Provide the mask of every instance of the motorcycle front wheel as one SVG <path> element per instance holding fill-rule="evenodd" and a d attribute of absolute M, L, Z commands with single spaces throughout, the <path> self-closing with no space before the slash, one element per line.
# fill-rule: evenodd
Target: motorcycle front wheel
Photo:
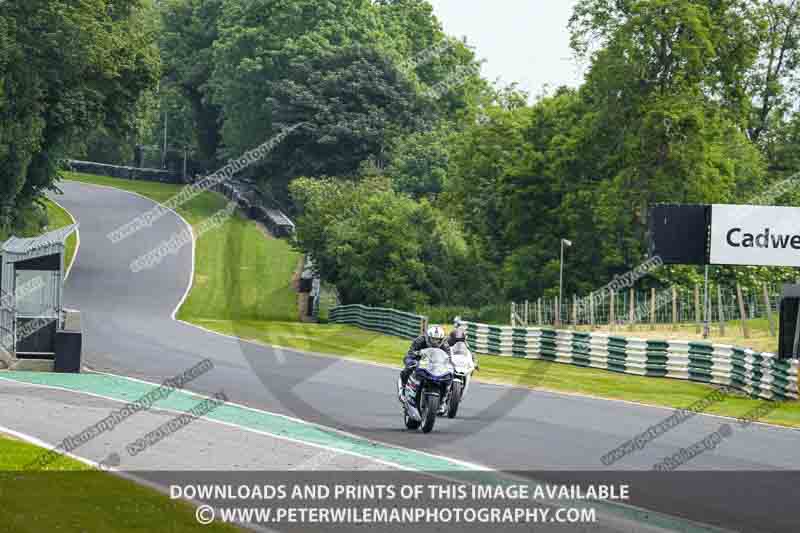
<path fill-rule="evenodd" d="M 428 433 L 433 430 L 439 408 L 440 399 L 439 395 L 427 394 L 425 400 L 425 406 L 423 409 L 422 417 L 424 423 L 422 429 L 423 433 Z"/>
<path fill-rule="evenodd" d="M 450 401 L 449 408 L 447 415 L 451 419 L 456 417 L 460 402 L 463 392 L 463 383 L 457 379 L 453 381 L 452 386 L 450 397 Z"/>

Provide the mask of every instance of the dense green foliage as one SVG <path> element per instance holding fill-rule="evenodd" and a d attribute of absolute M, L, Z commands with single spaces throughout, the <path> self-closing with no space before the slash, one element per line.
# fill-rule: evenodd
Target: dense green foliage
<path fill-rule="evenodd" d="M 573 49 L 588 65 L 584 84 L 576 89 L 561 88 L 532 102 L 513 88 L 492 89 L 479 77 L 472 50 L 444 34 L 427 1 L 254 2 L 171 0 L 165 10 L 164 55 L 171 78 L 194 104 L 194 124 L 216 125 L 216 158 L 236 156 L 289 125 L 301 125 L 261 163 L 247 170 L 274 198 L 298 216 L 297 247 L 311 255 L 324 279 L 337 287 L 343 301 L 407 307 L 427 305 L 484 306 L 504 300 L 551 294 L 557 288 L 560 239 L 569 238 L 576 246 L 568 252 L 567 292 L 592 291 L 646 259 L 647 207 L 658 202 L 792 203 L 797 196 L 793 187 L 781 187 L 778 195 L 768 193 L 776 182 L 799 171 L 797 152 L 800 122 L 796 113 L 798 68 L 798 2 L 661 0 L 636 1 L 580 0 L 570 23 Z M 719 268 L 711 273 L 720 283 L 778 281 L 793 275 L 787 269 Z M 699 281 L 696 268 L 665 267 L 643 281 L 644 286 Z"/>
<path fill-rule="evenodd" d="M 321 180 L 306 178 L 295 181 L 291 186 L 294 199 L 302 208 L 296 238 L 299 245 L 316 259 L 316 265 L 324 280 L 335 284 L 342 299 L 348 302 L 359 302 L 369 305 L 388 305 L 400 308 L 412 308 L 432 301 L 438 302 L 467 297 L 466 291 L 480 291 L 480 272 L 460 229 L 452 219 L 444 215 L 427 201 L 417 202 L 402 194 L 395 192 L 389 179 L 372 177 L 356 182 L 331 179 Z"/>
<path fill-rule="evenodd" d="M 569 27 L 573 49 L 587 67 L 581 87 L 557 89 L 534 100 L 512 88 L 495 88 L 481 78 L 473 49 L 445 34 L 426 0 L 249 0 L 165 0 L 156 11 L 140 8 L 138 2 L 93 0 L 80 5 L 113 5 L 116 10 L 85 13 L 36 0 L 0 12 L 0 106 L 8 119 L 0 133 L 4 196 L 21 208 L 52 182 L 48 165 L 68 151 L 78 136 L 96 160 L 129 159 L 132 128 L 140 142 L 156 145 L 168 117 L 171 146 L 190 147 L 201 167 L 211 170 L 293 127 L 265 158 L 240 172 L 256 180 L 266 195 L 298 218 L 296 247 L 312 256 L 321 275 L 346 302 L 413 307 L 447 305 L 462 309 L 555 293 L 558 282 L 560 240 L 565 237 L 576 243 L 567 253 L 566 292 L 586 294 L 646 260 L 647 209 L 656 202 L 796 204 L 800 197 L 791 179 L 800 171 L 800 23 L 800 2 L 793 0 L 578 0 Z M 37 20 L 55 26 L 71 21 L 82 29 L 75 39 L 78 52 L 23 58 L 27 47 L 55 47 L 21 30 Z M 790 269 L 712 268 L 713 281 L 725 284 L 775 282 L 795 276 Z M 645 287 L 671 283 L 694 284 L 701 276 L 693 267 L 664 267 L 640 282 Z M 156 63 L 148 39 L 158 32 L 163 73 L 158 92 L 151 89 Z M 62 72 L 51 80 L 43 72 Z"/>
<path fill-rule="evenodd" d="M 0 6 L 0 139 L 0 228 L 13 229 L 20 224 L 24 214 L 45 190 L 52 188 L 57 176 L 61 159 L 80 149 L 89 134 L 98 128 L 120 135 L 131 129 L 137 101 L 141 93 L 156 83 L 159 64 L 158 50 L 146 15 L 152 8 L 142 0 L 28 0 L 24 2 L 3 2 Z"/>

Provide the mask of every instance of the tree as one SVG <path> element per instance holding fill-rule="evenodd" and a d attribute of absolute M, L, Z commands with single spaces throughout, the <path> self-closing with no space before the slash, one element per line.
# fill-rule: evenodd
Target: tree
<path fill-rule="evenodd" d="M 297 133 L 276 149 L 270 157 L 269 174 L 273 183 L 283 176 L 285 182 L 297 175 L 321 176 L 325 175 L 346 177 L 355 175 L 361 163 L 371 157 L 375 158 L 379 166 L 384 166 L 391 139 L 420 128 L 424 124 L 426 112 L 423 102 L 391 61 L 375 50 L 357 45 L 336 50 L 311 59 L 308 63 L 296 64 L 290 76 L 267 84 L 272 98 L 268 99 L 273 122 L 287 126 L 302 124 Z"/>
<path fill-rule="evenodd" d="M 797 81 L 797 70 L 800 65 L 800 3 L 796 0 L 767 0 L 757 12 L 762 28 L 760 35 L 760 56 L 750 76 L 750 90 L 754 99 L 754 107 L 752 117 L 748 130 L 751 140 L 757 143 L 761 142 L 764 135 L 769 134 L 772 124 L 779 126 L 791 106 L 791 83 Z M 769 145 L 769 139 L 765 144 Z"/>
<path fill-rule="evenodd" d="M 160 45 L 164 66 L 165 81 L 176 87 L 187 100 L 195 128 L 195 137 L 201 164 L 207 168 L 216 167 L 218 160 L 218 151 L 221 145 L 222 107 L 213 100 L 210 81 L 214 68 L 214 44 L 219 37 L 218 26 L 224 0 L 167 0 L 161 9 L 163 29 L 160 38 Z"/>
<path fill-rule="evenodd" d="M 480 276 L 479 256 L 469 246 L 460 227 L 455 221 L 444 216 L 428 202 L 417 202 L 392 190 L 390 180 L 383 177 L 371 177 L 360 181 L 302 178 L 291 183 L 292 197 L 302 211 L 296 222 L 296 246 L 311 256 L 322 279 L 335 285 L 343 302 L 392 307 L 411 310 L 424 303 L 462 303 L 484 297 L 486 292 L 479 287 L 486 282 Z"/>
<path fill-rule="evenodd" d="M 749 104 L 743 81 L 755 61 L 757 48 L 754 30 L 747 25 L 750 1 L 697 2 L 686 0 L 655 0 L 647 2 L 614 2 L 587 0 L 580 2 L 572 21 L 573 37 L 579 51 L 586 50 L 585 35 L 599 34 L 601 48 L 592 54 L 592 65 L 581 93 L 593 112 L 585 118 L 583 129 L 588 132 L 611 131 L 611 136 L 594 137 L 596 148 L 609 154 L 594 175 L 603 181 L 596 203 L 596 229 L 606 237 L 602 254 L 608 268 L 625 268 L 637 264 L 643 257 L 647 207 L 662 200 L 682 203 L 727 201 L 754 191 L 763 184 L 764 172 L 761 156 L 744 135 Z"/>
<path fill-rule="evenodd" d="M 0 45 L 2 52 L 0 75 L 0 114 L 3 118 L 0 130 L 0 197 L 3 203 L 0 224 L 7 227 L 17 222 L 17 214 L 53 186 L 58 174 L 60 160 L 84 141 L 85 137 L 100 124 L 110 132 L 123 133 L 132 129 L 135 106 L 140 94 L 156 83 L 159 67 L 158 52 L 146 15 L 151 5 L 137 0 L 88 0 L 78 3 L 61 0 L 31 0 L 26 2 L 7 2 L 0 6 Z"/>

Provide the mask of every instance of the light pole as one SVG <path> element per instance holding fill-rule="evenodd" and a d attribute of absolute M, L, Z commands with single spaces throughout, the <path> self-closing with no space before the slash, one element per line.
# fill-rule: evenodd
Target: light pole
<path fill-rule="evenodd" d="M 708 339 L 710 335 L 710 323 L 709 290 L 708 284 L 709 282 L 709 265 L 705 265 L 704 286 L 704 317 L 703 338 Z"/>
<path fill-rule="evenodd" d="M 560 266 L 559 289 L 558 310 L 557 325 L 561 326 L 561 322 L 563 295 L 563 274 L 564 252 L 564 246 L 572 247 L 572 242 L 569 240 L 561 238 L 561 243 Z"/>
<path fill-rule="evenodd" d="M 166 170 L 167 152 L 167 143 L 168 113 L 165 109 L 164 116 L 164 129 L 163 140 L 162 163 L 162 168 Z"/>

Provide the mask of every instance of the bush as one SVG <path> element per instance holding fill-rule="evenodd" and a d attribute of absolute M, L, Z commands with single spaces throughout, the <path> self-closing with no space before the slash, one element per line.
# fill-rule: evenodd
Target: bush
<path fill-rule="evenodd" d="M 427 316 L 430 324 L 452 324 L 454 318 L 458 316 L 467 321 L 497 325 L 508 325 L 509 319 L 509 304 L 504 303 L 502 304 L 495 304 L 474 308 L 463 306 L 427 306 L 417 307 L 416 313 Z"/>

